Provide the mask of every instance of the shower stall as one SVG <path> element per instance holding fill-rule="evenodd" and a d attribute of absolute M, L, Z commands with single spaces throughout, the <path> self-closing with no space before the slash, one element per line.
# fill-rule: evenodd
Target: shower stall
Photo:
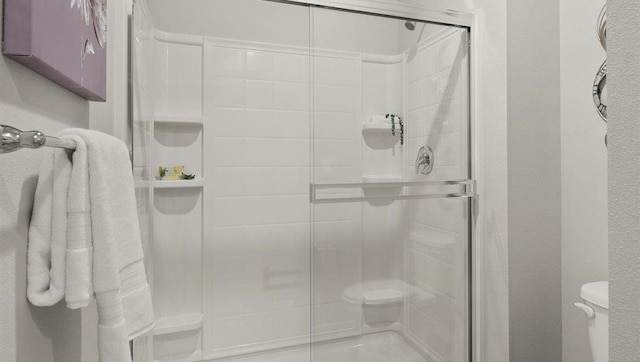
<path fill-rule="evenodd" d="M 131 44 L 136 187 L 143 211 L 142 226 L 150 236 L 145 252 L 156 317 L 155 330 L 134 341 L 134 361 L 265 361 L 370 362 L 465 361 L 472 360 L 472 278 L 474 178 L 470 97 L 470 22 L 463 15 L 386 12 L 266 0 L 136 0 L 132 20 Z"/>

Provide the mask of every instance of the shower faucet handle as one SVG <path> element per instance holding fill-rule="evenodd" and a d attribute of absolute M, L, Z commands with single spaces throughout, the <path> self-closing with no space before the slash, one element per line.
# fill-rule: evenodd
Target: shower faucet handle
<path fill-rule="evenodd" d="M 426 175 L 431 173 L 433 169 L 434 161 L 434 155 L 432 149 L 428 146 L 424 146 L 419 149 L 415 163 L 415 174 L 421 174 Z"/>

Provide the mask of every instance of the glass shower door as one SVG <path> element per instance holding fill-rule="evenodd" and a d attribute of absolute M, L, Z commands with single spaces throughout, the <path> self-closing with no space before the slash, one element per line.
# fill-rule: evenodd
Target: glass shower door
<path fill-rule="evenodd" d="M 309 130 L 310 100 L 309 7 L 260 0 L 154 1 L 137 0 L 133 22 L 134 90 L 135 110 L 147 110 L 148 138 L 151 156 L 149 162 L 150 212 L 153 217 L 153 238 L 145 256 L 154 263 L 149 278 L 152 284 L 156 327 L 146 338 L 136 341 L 136 361 L 290 361 L 310 361 L 310 277 Z"/>
<path fill-rule="evenodd" d="M 452 361 L 469 361 L 470 341 L 470 207 L 475 185 L 470 179 L 469 82 L 468 29 L 312 7 L 312 167 L 311 171 L 312 231 L 312 356 L 315 362 Z"/>
<path fill-rule="evenodd" d="M 275 1 L 253 0 L 213 0 L 200 2 L 162 2 L 134 15 L 134 108 L 147 111 L 149 211 L 153 218 L 153 231 L 147 257 L 154 260 L 150 271 L 157 322 L 154 332 L 136 342 L 136 361 L 205 360 L 209 361 L 344 362 L 469 361 L 469 284 L 470 206 L 475 187 L 470 178 L 468 29 Z M 194 180 L 164 180 L 157 168 L 184 165 L 184 173 L 196 175 Z M 168 33 L 154 28 L 153 14 L 176 14 Z"/>

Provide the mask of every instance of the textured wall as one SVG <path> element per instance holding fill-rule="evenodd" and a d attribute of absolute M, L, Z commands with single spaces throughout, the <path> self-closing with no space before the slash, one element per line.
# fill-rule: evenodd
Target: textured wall
<path fill-rule="evenodd" d="M 561 280 L 560 127 L 559 7 L 557 1 L 532 2 L 512 0 L 508 2 L 507 22 L 508 36 L 508 140 L 509 178 L 509 298 L 510 360 L 521 362 L 561 361 Z"/>
<path fill-rule="evenodd" d="M 608 225 L 607 190 L 607 149 L 604 143 L 606 125 L 596 112 L 590 90 L 596 73 L 606 57 L 606 53 L 599 43 L 595 31 L 598 16 L 605 0 L 593 1 L 569 0 L 560 2 L 560 21 L 561 109 L 562 206 L 562 338 L 564 362 L 577 362 L 592 361 L 585 317 L 583 312 L 574 307 L 573 303 L 580 300 L 580 288 L 582 284 L 608 278 L 607 229 Z"/>
<path fill-rule="evenodd" d="M 481 193 L 480 204 L 480 212 L 483 216 L 482 222 L 478 226 L 482 235 L 482 248 L 477 250 L 479 262 L 483 263 L 482 276 L 476 276 L 477 280 L 483 287 L 481 294 L 484 312 L 484 329 L 476 332 L 482 335 L 478 341 L 484 349 L 481 353 L 485 361 L 500 362 L 509 360 L 509 325 L 508 264 L 508 228 L 507 113 L 507 0 L 476 0 L 475 7 L 478 24 L 476 64 L 480 66 L 478 77 L 479 84 L 475 90 L 477 97 L 477 111 L 481 124 L 480 133 L 484 143 L 482 148 L 477 151 L 484 182 L 478 186 Z"/>
<path fill-rule="evenodd" d="M 610 323 L 610 361 L 640 361 L 640 269 L 638 265 L 640 258 L 640 244 L 638 240 L 640 233 L 640 150 L 638 112 L 640 108 L 640 34 L 640 3 L 635 1 L 611 0 L 608 4 L 608 91 L 615 96 L 610 99 L 609 116 L 609 223 Z"/>
<path fill-rule="evenodd" d="M 24 150 L 13 154 L 0 155 L 0 261 L 0 334 L 0 361 L 50 361 L 71 362 L 91 359 L 83 358 L 81 328 L 84 322 L 81 311 L 68 311 L 64 305 L 47 308 L 31 307 L 26 298 L 26 258 L 27 234 L 40 159 L 41 151 Z M 89 117 L 88 102 L 10 60 L 2 57 L 0 64 L 0 121 L 24 129 L 38 129 L 45 132 L 53 133 L 64 127 L 87 127 Z"/>

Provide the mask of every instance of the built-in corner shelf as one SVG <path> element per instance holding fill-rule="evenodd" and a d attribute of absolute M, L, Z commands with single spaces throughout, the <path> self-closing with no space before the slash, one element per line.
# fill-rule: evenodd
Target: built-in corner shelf
<path fill-rule="evenodd" d="M 402 176 L 388 175 L 363 175 L 362 179 L 364 184 L 365 183 L 389 183 L 400 182 L 404 181 Z"/>
<path fill-rule="evenodd" d="M 151 334 L 155 335 L 153 336 L 170 334 L 196 330 L 201 328 L 203 324 L 203 313 L 192 313 L 190 314 L 185 314 L 168 317 L 164 317 L 157 320 Z"/>
<path fill-rule="evenodd" d="M 392 288 L 383 288 L 385 289 L 368 290 L 362 291 L 362 298 L 363 304 L 370 306 L 378 306 L 385 305 L 402 303 L 404 300 L 404 292 L 400 290 Z"/>
<path fill-rule="evenodd" d="M 159 116 L 155 118 L 155 122 L 158 123 L 163 124 L 182 125 L 195 126 L 203 124 L 203 118 L 199 117 L 183 117 L 163 116 Z"/>
<path fill-rule="evenodd" d="M 348 287 L 343 290 L 343 298 L 350 303 L 361 304 L 367 306 L 385 306 L 402 303 L 406 298 L 414 296 L 417 292 L 417 288 L 402 281 L 397 279 L 384 279 L 382 280 L 374 280 L 356 284 Z M 430 294 L 428 297 L 433 298 Z"/>
<path fill-rule="evenodd" d="M 165 189 L 174 188 L 199 188 L 203 187 L 204 182 L 204 178 L 196 178 L 192 180 L 178 180 L 174 181 L 164 180 L 155 180 L 153 184 L 154 188 L 158 189 L 161 188 Z"/>
<path fill-rule="evenodd" d="M 362 124 L 362 134 L 373 133 L 388 133 L 389 136 L 393 135 L 392 131 L 393 127 L 391 122 L 383 116 L 372 116 L 369 121 Z M 397 121 L 395 124 L 396 135 L 399 135 L 400 131 L 400 126 Z"/>
<path fill-rule="evenodd" d="M 392 135 L 392 127 L 391 123 L 364 123 L 362 126 L 362 132 L 363 134 L 370 133 L 383 133 L 381 132 L 387 133 L 387 131 L 389 135 Z M 399 134 L 399 127 L 400 126 L 396 125 L 396 133 Z"/>

